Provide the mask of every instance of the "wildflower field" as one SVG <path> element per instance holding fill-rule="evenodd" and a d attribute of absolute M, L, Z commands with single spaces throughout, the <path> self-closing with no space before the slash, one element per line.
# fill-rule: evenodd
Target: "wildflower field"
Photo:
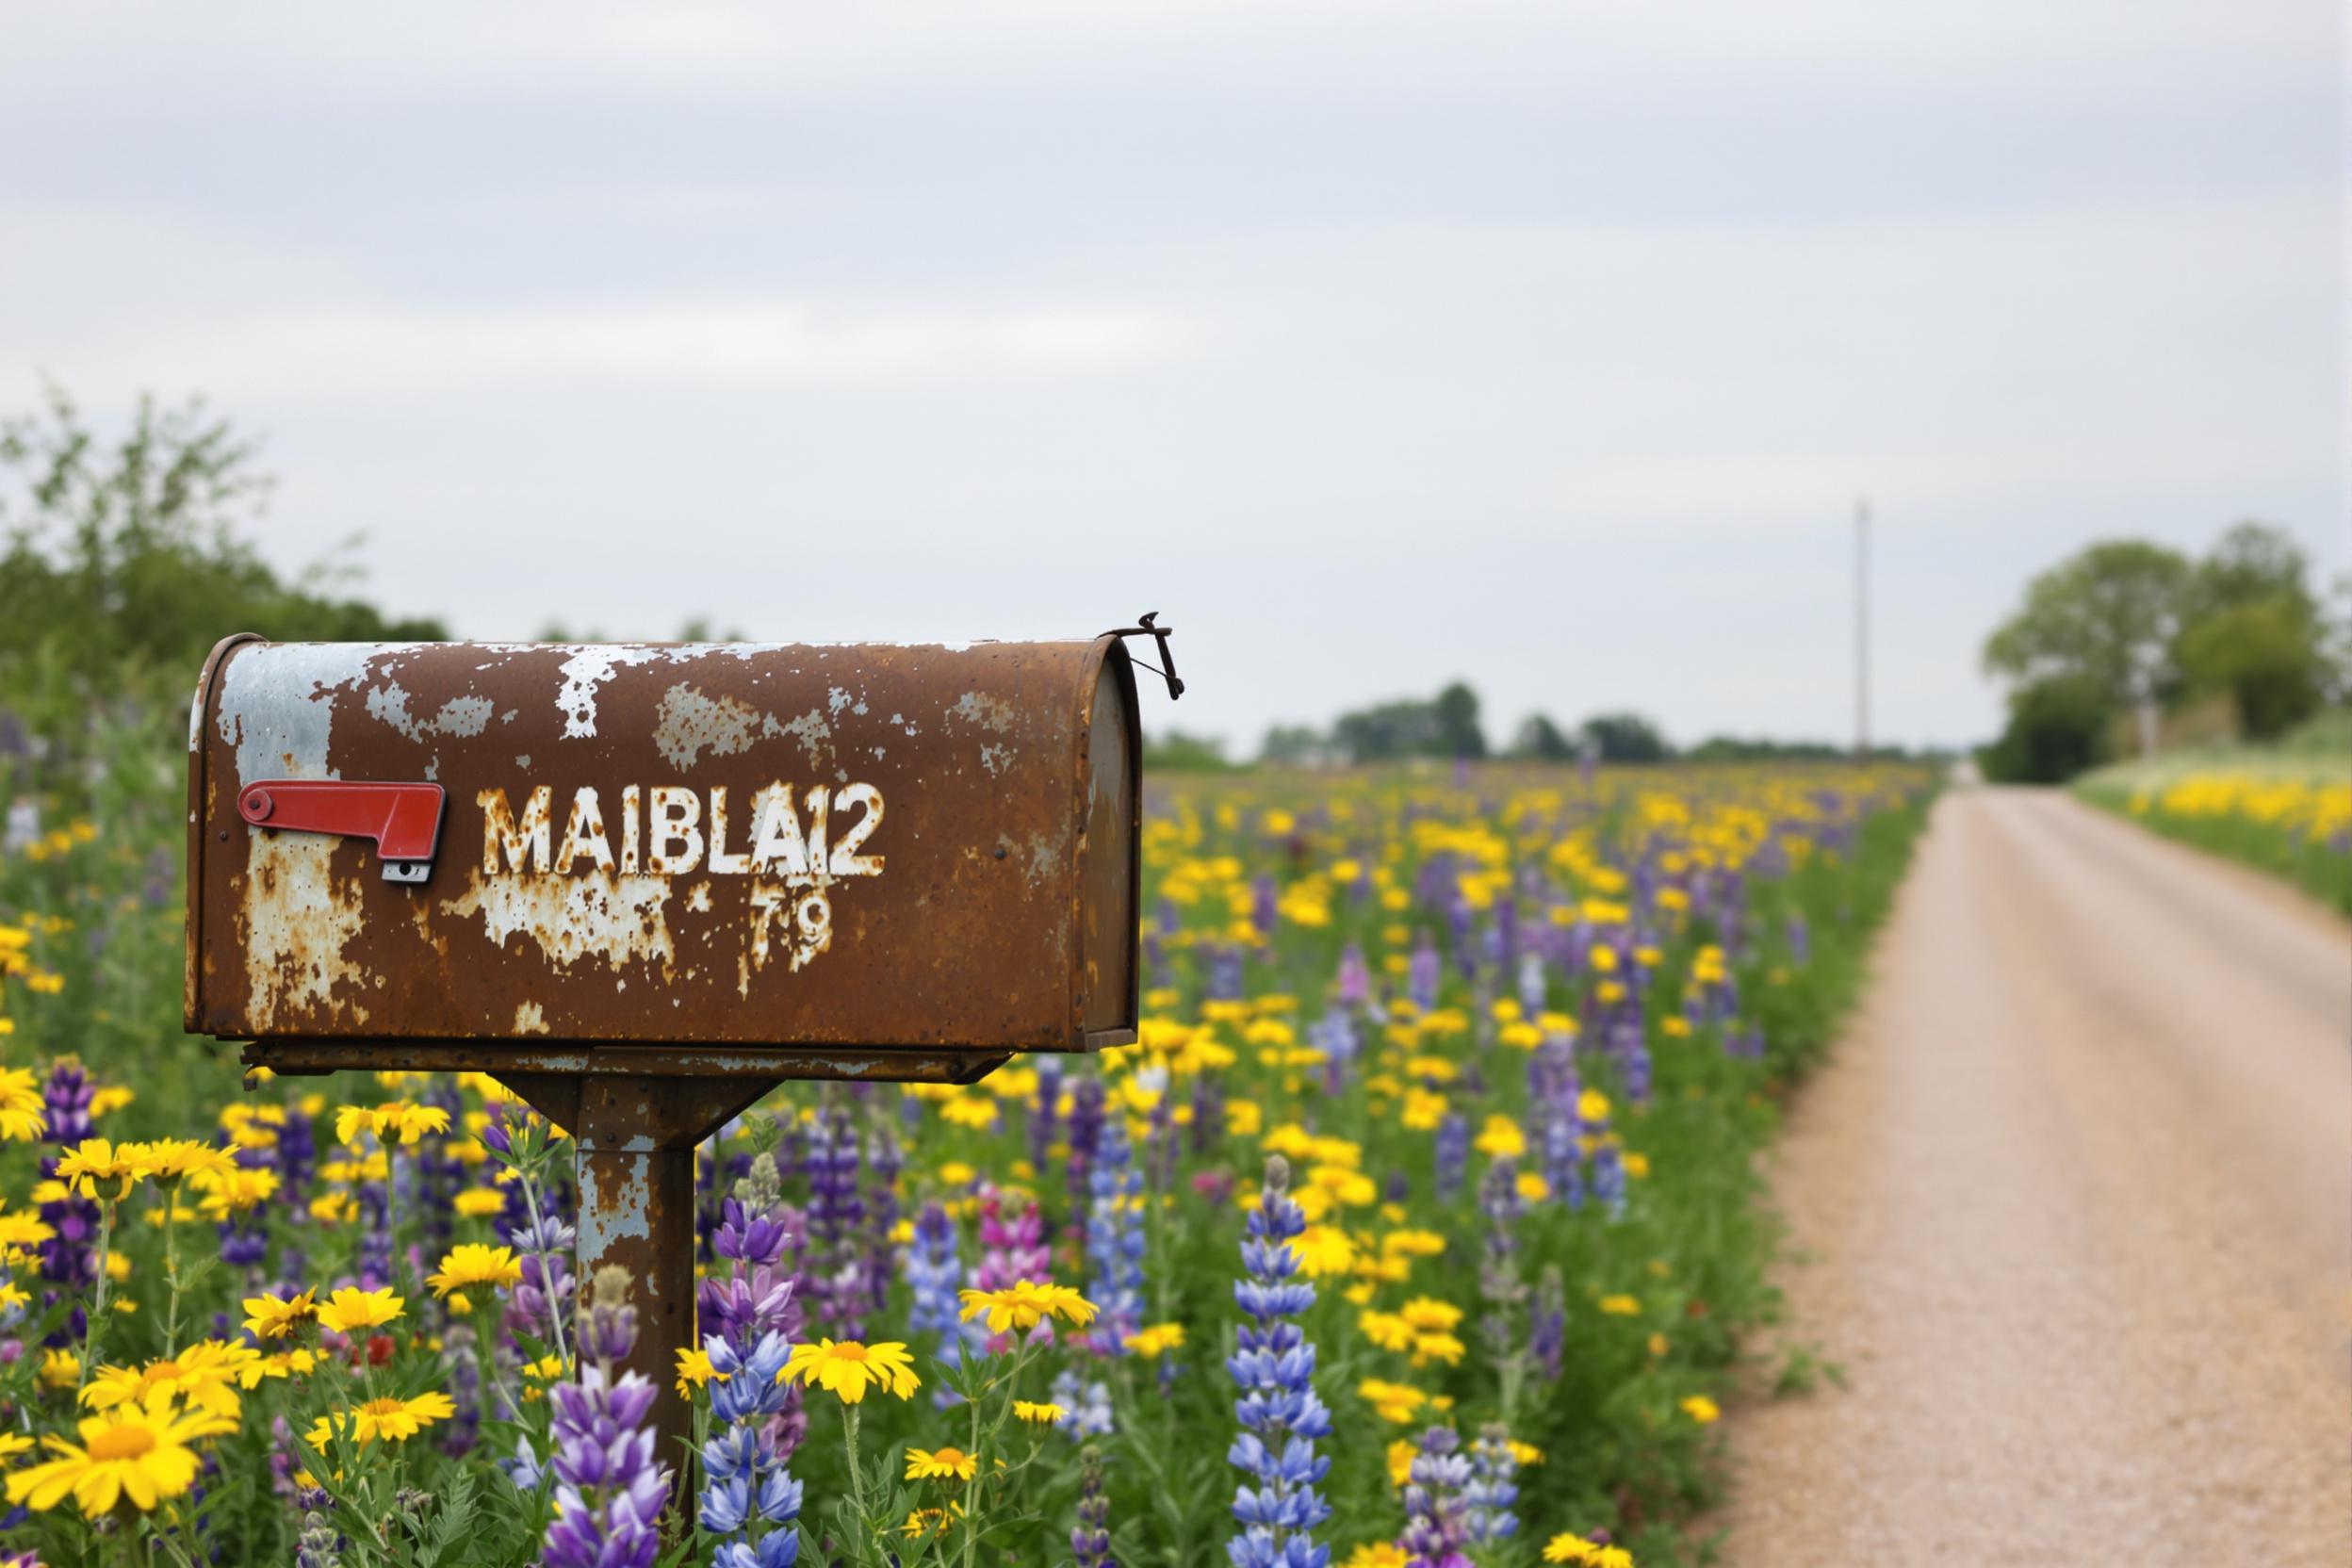
<path fill-rule="evenodd" d="M 1246 776 L 1148 780 L 1145 1019 L 1138 1045 L 1093 1058 L 1024 1057 L 970 1088 L 789 1086 L 705 1148 L 697 1352 L 677 1373 L 695 1393 L 696 1451 L 654 1452 L 643 1387 L 607 1377 L 643 1310 L 627 1277 L 572 1278 L 569 1144 L 489 1078 L 397 1074 L 245 1083 L 230 1048 L 181 1035 L 176 782 L 127 747 L 61 794 L 18 808 L 0 870 L 0 1464 L 7 1472 L 0 1554 L 50 1564 L 966 1563 L 1508 1564 L 1691 1560 L 1678 1525 L 1712 1497 L 1742 1333 L 1773 1313 L 1753 1154 L 1775 1125 L 1777 1096 L 1828 1041 L 1925 813 L 1925 776 L 1893 770 L 1537 770 Z"/>
<path fill-rule="evenodd" d="M 2160 833 L 2286 878 L 2346 915 L 2352 915 L 2352 776 L 2338 760 L 2314 767 L 2192 766 L 2169 770 L 2153 777 L 2135 776 L 2130 769 L 2090 776 L 2077 791 L 2090 802 L 2129 817 Z"/>

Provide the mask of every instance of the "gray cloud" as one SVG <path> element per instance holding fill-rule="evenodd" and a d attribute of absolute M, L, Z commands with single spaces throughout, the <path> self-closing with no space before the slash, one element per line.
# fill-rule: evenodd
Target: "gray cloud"
<path fill-rule="evenodd" d="M 425 6 L 367 16 L 290 6 L 20 16 L 0 66 L 0 137 L 19 152 L 0 197 L 0 338 L 28 397 L 39 366 L 106 410 L 141 386 L 204 390 L 268 433 L 282 485 L 264 539 L 288 562 L 361 529 L 377 592 L 484 636 L 530 631 L 550 617 L 616 634 L 665 633 L 694 612 L 778 638 L 1082 632 L 1155 607 L 1184 625 L 1184 723 L 1250 740 L 1265 724 L 1469 677 L 1504 729 L 1527 709 L 1643 705 L 1674 729 L 1841 733 L 1848 721 L 1845 531 L 1857 491 L 1881 507 L 1879 729 L 1903 739 L 1964 740 L 1995 722 L 1974 648 L 2029 571 L 2092 536 L 2132 531 L 2198 545 L 2247 512 L 2282 519 L 2342 559 L 2336 13 L 2323 3 L 1925 6 L 1193 4 L 862 8 L 851 12 Z"/>

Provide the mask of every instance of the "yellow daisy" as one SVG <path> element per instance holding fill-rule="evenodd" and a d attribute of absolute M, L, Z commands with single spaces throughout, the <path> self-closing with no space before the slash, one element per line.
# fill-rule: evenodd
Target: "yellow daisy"
<path fill-rule="evenodd" d="M 23 1142 L 41 1139 L 45 1130 L 42 1097 L 33 1073 L 27 1069 L 0 1070 L 0 1136 Z"/>
<path fill-rule="evenodd" d="M 134 1143 L 117 1146 L 105 1136 L 91 1136 L 75 1145 L 57 1161 L 55 1173 L 74 1192 L 85 1197 L 97 1197 L 97 1183 L 117 1180 L 121 1184 L 113 1196 L 118 1200 L 127 1196 L 134 1183 L 149 1173 L 143 1146 Z"/>
<path fill-rule="evenodd" d="M 520 1261 L 510 1248 L 469 1243 L 458 1245 L 443 1258 L 439 1271 L 426 1277 L 437 1298 L 449 1298 L 452 1292 L 478 1285 L 505 1286 L 518 1283 L 521 1278 Z"/>
<path fill-rule="evenodd" d="M 237 1169 L 233 1155 L 224 1150 L 191 1139 L 165 1138 L 139 1146 L 143 1150 L 149 1174 L 162 1182 L 174 1182 L 201 1173 L 227 1176 Z"/>
<path fill-rule="evenodd" d="M 144 1404 L 156 1390 L 219 1417 L 235 1420 L 242 1409 L 235 1387 L 247 1364 L 260 1359 L 249 1347 L 207 1340 L 193 1344 L 174 1356 L 156 1360 L 138 1368 L 102 1364 L 80 1392 L 80 1400 L 93 1410 L 104 1411 L 126 1404 Z"/>
<path fill-rule="evenodd" d="M 242 1304 L 247 1315 L 244 1327 L 262 1341 L 285 1337 L 317 1320 L 319 1315 L 314 1290 L 304 1290 L 288 1299 L 267 1295 L 244 1298 Z"/>
<path fill-rule="evenodd" d="M 903 1399 L 907 1398 L 921 1385 L 904 1343 L 885 1342 L 870 1346 L 824 1338 L 815 1343 L 803 1343 L 794 1347 L 780 1376 L 825 1388 L 851 1405 L 861 1401 L 870 1382 Z"/>
<path fill-rule="evenodd" d="M 363 1446 L 381 1437 L 403 1442 L 429 1425 L 453 1417 L 456 1409 L 447 1395 L 429 1391 L 407 1400 L 387 1396 L 373 1398 L 351 1409 L 349 1423 Z M 345 1412 L 337 1411 L 318 1419 L 306 1434 L 306 1441 L 315 1448 L 324 1451 L 334 1436 L 347 1426 Z"/>
<path fill-rule="evenodd" d="M 44 1512 L 71 1494 L 85 1517 L 95 1519 L 110 1512 L 123 1499 L 144 1512 L 187 1492 L 196 1478 L 200 1462 L 189 1443 L 235 1430 L 235 1423 L 208 1413 L 177 1411 L 169 1393 L 156 1389 L 144 1400 L 84 1418 L 78 1423 L 79 1445 L 52 1435 L 42 1441 L 58 1457 L 12 1473 L 7 1478 L 8 1500 Z"/>
<path fill-rule="evenodd" d="M 961 1317 L 968 1321 L 986 1313 L 986 1327 L 991 1334 L 1032 1328 L 1043 1317 L 1054 1317 L 1084 1327 L 1094 1319 L 1097 1309 L 1070 1287 L 1021 1280 L 1010 1287 L 992 1291 L 960 1290 Z"/>
<path fill-rule="evenodd" d="M 976 1473 L 976 1459 L 953 1446 L 943 1446 L 936 1450 L 911 1448 L 907 1451 L 905 1479 L 953 1479 L 969 1482 Z"/>
<path fill-rule="evenodd" d="M 317 1309 L 318 1321 L 326 1329 L 345 1334 L 391 1323 L 402 1315 L 404 1298 L 393 1294 L 389 1288 L 368 1291 L 347 1287 L 335 1291 L 328 1305 Z"/>

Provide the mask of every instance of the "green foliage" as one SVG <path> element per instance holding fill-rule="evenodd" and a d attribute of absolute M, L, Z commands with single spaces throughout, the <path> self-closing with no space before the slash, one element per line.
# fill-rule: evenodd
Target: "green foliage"
<path fill-rule="evenodd" d="M 1479 721 L 1479 704 L 1475 693 L 1463 683 L 1454 681 L 1430 700 L 1401 699 L 1342 714 L 1334 723 L 1330 743 L 1347 761 L 1370 762 L 1411 758 L 1484 758 L 1489 750 Z"/>
<path fill-rule="evenodd" d="M 0 525 L 7 536 L 0 561 L 0 622 L 8 628 L 7 658 L 0 660 L 0 702 L 54 744 L 53 760 L 67 764 L 89 755 L 94 715 L 159 707 L 178 711 L 208 649 L 222 635 L 244 629 L 290 640 L 423 640 L 447 635 L 438 621 L 388 617 L 370 604 L 332 591 L 347 574 L 321 565 L 288 583 L 238 535 L 265 502 L 270 484 L 255 465 L 256 446 L 196 400 L 170 409 L 143 398 L 125 429 L 107 437 L 91 429 L 64 392 L 52 387 L 38 413 L 0 420 Z"/>
<path fill-rule="evenodd" d="M 2189 562 L 2176 551 L 2142 541 L 2119 540 L 2097 543 L 2032 580 L 2023 605 L 1989 637 L 1982 656 L 1986 672 L 2023 685 L 2061 677 L 2088 684 L 2112 710 L 2173 695 L 2180 685 L 2172 646 L 2180 629 L 2183 595 L 2193 576 Z"/>
<path fill-rule="evenodd" d="M 1171 728 L 1157 739 L 1147 736 L 1143 748 L 1143 762 L 1147 770 L 1157 772 L 1216 772 L 1233 770 L 1236 765 L 1224 755 L 1225 743 L 1221 738 L 1194 736 Z"/>
<path fill-rule="evenodd" d="M 2000 739 L 1981 756 L 1981 764 L 1987 777 L 2000 782 L 2060 783 L 2107 760 L 2110 712 L 2109 694 L 2093 678 L 2082 675 L 2061 675 L 2043 678 L 2012 692 L 2008 723 Z"/>
<path fill-rule="evenodd" d="M 2016 684 L 2012 730 L 2022 717 L 2044 731 L 2087 692 L 2096 693 L 2108 721 L 2141 703 L 2182 709 L 2203 699 L 2227 696 L 2242 734 L 2259 740 L 2280 734 L 2352 686 L 2352 581 L 2341 586 L 2344 612 L 2329 616 L 2310 585 L 2310 559 L 2291 533 L 2250 519 L 2230 527 L 2200 561 L 2140 541 L 2110 541 L 2092 546 L 2032 580 L 2023 604 L 1987 639 L 1984 667 Z M 1998 758 L 2003 767 L 2025 767 L 2022 735 Z"/>
<path fill-rule="evenodd" d="M 2228 693 L 2233 699 L 2245 737 L 2258 742 L 2278 736 L 2318 710 L 2324 700 L 2328 673 L 2309 596 L 2282 593 L 2220 607 L 2189 625 L 2180 640 L 2180 664 L 2196 689 Z"/>
<path fill-rule="evenodd" d="M 1664 761 L 1674 755 L 1672 747 L 1655 725 L 1644 716 L 1628 711 L 1596 715 L 1586 720 L 1579 730 L 1602 761 L 1636 763 Z"/>
<path fill-rule="evenodd" d="M 1530 715 L 1524 721 L 1515 735 L 1510 749 L 1511 756 L 1523 759 L 1553 761 L 1573 760 L 1577 754 L 1576 743 L 1546 714 L 1539 712 Z"/>

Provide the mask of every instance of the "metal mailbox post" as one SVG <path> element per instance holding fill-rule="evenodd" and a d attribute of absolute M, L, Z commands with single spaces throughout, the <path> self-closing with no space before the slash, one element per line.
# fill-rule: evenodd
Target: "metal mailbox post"
<path fill-rule="evenodd" d="M 1140 735 L 1127 634 L 1156 635 L 1173 696 L 1164 628 L 1145 624 L 1087 641 L 956 645 L 281 645 L 233 635 L 207 659 L 190 715 L 186 1028 L 248 1043 L 242 1060 L 289 1074 L 386 1069 L 488 1071 L 576 1138 L 580 1191 L 579 1275 L 618 1263 L 639 1282 L 642 1330 L 632 1363 L 661 1392 L 654 1417 L 667 1454 L 690 1428 L 672 1367 L 693 1334 L 694 1147 L 787 1078 L 972 1082 L 1021 1051 L 1084 1052 L 1134 1041 L 1136 1023 Z"/>

